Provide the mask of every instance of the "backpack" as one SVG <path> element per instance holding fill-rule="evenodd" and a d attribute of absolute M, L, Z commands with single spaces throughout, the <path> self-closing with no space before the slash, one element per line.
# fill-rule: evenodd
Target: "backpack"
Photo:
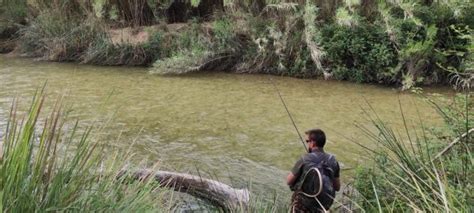
<path fill-rule="evenodd" d="M 326 153 L 322 160 L 321 158 L 318 164 L 311 161 L 306 162 L 308 165 L 306 171 L 303 172 L 300 180 L 299 189 L 297 189 L 297 193 L 302 196 L 302 201 L 305 206 L 313 206 L 317 208 L 321 209 L 321 205 L 325 209 L 329 209 L 333 202 L 335 195 L 335 191 L 333 187 L 334 172 L 328 164 L 329 160 L 335 156 Z M 314 152 L 310 154 L 315 155 Z"/>

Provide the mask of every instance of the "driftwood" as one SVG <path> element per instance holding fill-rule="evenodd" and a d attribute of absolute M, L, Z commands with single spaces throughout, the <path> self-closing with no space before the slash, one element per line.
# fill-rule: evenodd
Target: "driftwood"
<path fill-rule="evenodd" d="M 245 189 L 235 189 L 230 186 L 220 182 L 192 175 L 187 174 L 164 171 L 140 170 L 133 172 L 123 171 L 118 175 L 118 179 L 124 175 L 128 176 L 135 180 L 143 180 L 149 178 L 154 178 L 163 187 L 167 187 L 177 191 L 186 193 L 209 202 L 226 210 L 231 210 L 240 207 L 244 207 L 248 206 L 250 198 L 249 190 Z"/>

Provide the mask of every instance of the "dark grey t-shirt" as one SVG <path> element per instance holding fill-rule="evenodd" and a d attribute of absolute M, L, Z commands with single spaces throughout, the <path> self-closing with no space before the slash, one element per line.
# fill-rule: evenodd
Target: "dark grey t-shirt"
<path fill-rule="evenodd" d="M 325 159 L 327 164 L 332 170 L 333 172 L 333 178 L 339 178 L 340 174 L 340 168 L 338 163 L 334 155 L 329 154 L 319 150 L 313 150 L 312 153 L 308 153 L 303 156 L 298 160 L 294 166 L 291 171 L 295 177 L 299 178 L 303 172 L 310 168 L 312 165 L 317 164 Z"/>

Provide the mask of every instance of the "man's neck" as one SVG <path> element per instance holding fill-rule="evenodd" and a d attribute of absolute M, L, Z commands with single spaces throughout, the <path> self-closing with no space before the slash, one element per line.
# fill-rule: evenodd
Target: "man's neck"
<path fill-rule="evenodd" d="M 311 150 L 311 152 L 324 152 L 324 149 L 321 147 L 313 147 Z"/>

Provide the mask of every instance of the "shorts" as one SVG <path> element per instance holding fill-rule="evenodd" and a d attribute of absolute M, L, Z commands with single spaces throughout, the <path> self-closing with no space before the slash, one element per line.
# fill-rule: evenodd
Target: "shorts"
<path fill-rule="evenodd" d="M 314 205 L 310 206 L 305 205 L 304 199 L 308 199 L 303 197 L 296 192 L 292 195 L 290 210 L 291 213 L 317 213 L 326 212 L 319 207 Z"/>

